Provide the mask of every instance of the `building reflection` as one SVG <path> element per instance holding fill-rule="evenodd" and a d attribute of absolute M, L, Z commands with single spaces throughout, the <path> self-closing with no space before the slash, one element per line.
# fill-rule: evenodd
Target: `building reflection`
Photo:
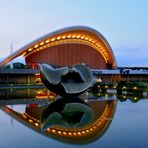
<path fill-rule="evenodd" d="M 147 99 L 148 98 L 141 97 L 134 95 L 129 95 L 131 96 L 127 95 L 117 95 L 117 99 L 121 102 L 123 102 L 129 100 L 134 103 L 136 103 L 141 100 Z"/>
<path fill-rule="evenodd" d="M 91 99 L 87 99 L 87 102 L 81 99 L 76 98 L 70 99 L 72 98 L 61 98 L 63 99 L 58 99 L 48 104 L 37 104 L 39 103 L 30 104 L 26 105 L 26 109 L 25 107 L 24 113 L 19 113 L 19 112 L 12 109 L 7 106 L 2 106 L 2 110 L 23 124 L 36 131 L 50 138 L 53 138 L 60 141 L 71 143 L 88 143 L 98 139 L 102 136 L 104 135 L 112 121 L 115 112 L 117 101 L 115 100 L 103 100 L 103 101 Z M 60 120 L 59 120 L 58 116 L 61 116 Z"/>
<path fill-rule="evenodd" d="M 8 89 L 4 89 L 0 90 L 0 100 L 5 100 L 20 99 L 30 99 L 34 98 L 39 99 L 52 99 L 54 100 L 56 96 L 56 94 L 52 92 L 45 88 L 25 88 L 17 89 L 19 88 L 15 89 L 17 88 L 12 88 Z"/>
<path fill-rule="evenodd" d="M 0 105 L 2 110 L 23 124 L 43 135 L 60 141 L 71 143 L 87 143 L 92 142 L 100 138 L 106 132 L 110 125 L 113 119 L 118 99 L 121 102 L 129 100 L 134 103 L 147 98 L 147 94 L 146 97 L 140 97 L 135 94 L 124 94 L 120 95 L 116 94 L 99 94 L 101 93 L 95 94 L 87 93 L 81 96 L 81 98 L 59 98 L 53 93 L 44 88 L 40 89 L 9 89 L 0 91 Z M 14 105 L 17 104 L 25 104 L 25 110 L 21 113 L 15 110 L 15 107 L 3 106 L 6 105 Z M 33 99 L 33 101 L 29 100 Z"/>
<path fill-rule="evenodd" d="M 51 101 L 55 101 L 58 96 L 54 93 L 45 88 L 12 88 L 9 88 L 5 89 L 1 89 L 0 92 L 0 101 L 0 105 L 3 105 L 1 102 L 6 102 L 7 105 L 8 101 L 13 104 L 13 103 L 16 104 L 15 99 L 18 103 L 20 100 L 20 102 L 24 101 L 24 103 L 27 102 L 29 103 L 29 100 L 33 100 L 38 101 L 36 100 L 44 101 L 46 100 L 50 102 Z M 137 102 L 144 99 L 148 99 L 148 92 L 146 91 L 142 94 L 144 95 L 140 95 L 136 93 L 131 93 L 125 92 L 121 94 L 119 92 L 119 94 L 113 91 L 111 93 L 105 92 L 101 90 L 101 91 L 94 92 L 92 91 L 84 93 L 80 96 L 80 98 L 86 101 L 93 99 L 94 100 L 114 99 L 117 99 L 122 102 L 127 100 L 131 100 L 133 102 Z"/>

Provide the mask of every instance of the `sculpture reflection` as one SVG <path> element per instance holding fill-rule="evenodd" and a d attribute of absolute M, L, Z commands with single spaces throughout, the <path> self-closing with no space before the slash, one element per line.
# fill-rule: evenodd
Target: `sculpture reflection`
<path fill-rule="evenodd" d="M 64 127 L 81 127 L 89 123 L 93 120 L 93 110 L 88 106 L 86 102 L 80 99 L 76 98 L 61 98 L 63 99 L 59 99 L 50 104 L 47 108 L 44 109 L 41 116 L 41 129 L 44 130 L 55 125 L 58 125 Z"/>
<path fill-rule="evenodd" d="M 90 99 L 87 100 L 87 104 L 84 100 L 76 98 L 71 99 L 61 98 L 61 99 L 57 100 L 52 103 L 48 104 L 50 105 L 31 104 L 27 105 L 25 110 L 23 114 L 11 109 L 8 107 L 2 107 L 3 111 L 7 113 L 22 123 L 26 125 L 32 129 L 48 137 L 56 139 L 64 142 L 73 143 L 88 143 L 98 139 L 99 138 L 105 133 L 109 126 L 113 118 L 116 106 L 116 100 L 106 100 L 102 101 Z"/>

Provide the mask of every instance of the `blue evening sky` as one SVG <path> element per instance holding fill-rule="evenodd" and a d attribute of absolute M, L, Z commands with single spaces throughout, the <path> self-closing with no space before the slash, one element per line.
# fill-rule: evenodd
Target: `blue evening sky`
<path fill-rule="evenodd" d="M 103 34 L 110 44 L 112 48 L 116 58 L 118 66 L 148 66 L 148 21 L 147 17 L 148 13 L 148 0 L 0 0 L 0 54 L 0 58 L 4 58 L 10 54 L 10 46 L 12 42 L 13 44 L 14 51 L 20 48 L 30 42 L 46 34 L 61 28 L 77 25 L 81 25 L 91 27 Z"/>

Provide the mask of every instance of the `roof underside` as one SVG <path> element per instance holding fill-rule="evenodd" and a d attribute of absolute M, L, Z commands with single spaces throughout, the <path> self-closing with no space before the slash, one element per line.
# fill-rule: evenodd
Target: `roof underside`
<path fill-rule="evenodd" d="M 77 26 L 75 27 L 71 27 L 59 30 L 46 35 L 34 41 L 15 52 L 11 55 L 5 59 L 0 63 L 0 67 L 1 66 L 6 64 L 15 58 L 22 55 L 22 56 L 26 57 L 34 53 L 39 51 L 44 50 L 50 47 L 62 44 L 71 43 L 81 43 L 92 47 L 100 53 L 108 64 L 112 65 L 113 68 L 116 67 L 116 61 L 114 55 L 110 46 L 106 39 L 104 38 L 102 34 L 101 34 L 95 30 L 87 27 Z"/>

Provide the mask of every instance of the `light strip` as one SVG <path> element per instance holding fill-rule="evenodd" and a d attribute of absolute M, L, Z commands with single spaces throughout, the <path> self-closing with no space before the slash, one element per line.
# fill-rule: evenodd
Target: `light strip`
<path fill-rule="evenodd" d="M 52 127 L 47 129 L 47 132 L 57 135 L 65 137 L 65 136 L 68 137 L 73 137 L 77 136 L 81 137 L 92 133 L 96 131 L 96 127 L 97 128 L 103 129 L 104 124 L 102 123 L 107 122 L 108 122 L 108 117 L 110 113 L 110 110 L 112 110 L 112 106 L 111 104 L 107 104 L 103 113 L 97 120 L 98 121 L 96 121 L 91 125 L 82 129 L 74 129 L 68 130 L 67 128 L 63 128 L 58 126 Z M 26 113 L 25 113 L 21 116 L 24 118 L 30 122 L 30 123 L 35 125 L 38 128 L 40 128 L 41 124 L 40 126 L 40 121 L 37 119 L 31 116 Z"/>
<path fill-rule="evenodd" d="M 97 41 L 96 39 L 94 40 L 92 36 L 91 36 L 78 33 L 80 34 L 73 33 L 75 34 L 66 34 L 55 36 L 51 38 L 46 39 L 46 40 L 34 45 L 34 46 L 28 49 L 28 53 L 22 55 L 25 57 L 25 58 L 30 55 L 37 51 L 39 51 L 47 48 L 50 47 L 57 45 L 59 45 L 65 42 L 66 44 L 68 41 L 73 42 L 84 43 L 94 48 L 102 55 L 106 62 L 107 63 L 109 61 L 113 62 L 112 61 L 109 57 L 110 57 L 109 52 L 107 51 L 105 46 L 98 42 L 101 42 L 99 41 L 101 40 Z M 104 50 L 102 52 L 101 48 L 102 49 Z M 103 45 L 104 47 L 104 49 L 103 49 Z"/>

